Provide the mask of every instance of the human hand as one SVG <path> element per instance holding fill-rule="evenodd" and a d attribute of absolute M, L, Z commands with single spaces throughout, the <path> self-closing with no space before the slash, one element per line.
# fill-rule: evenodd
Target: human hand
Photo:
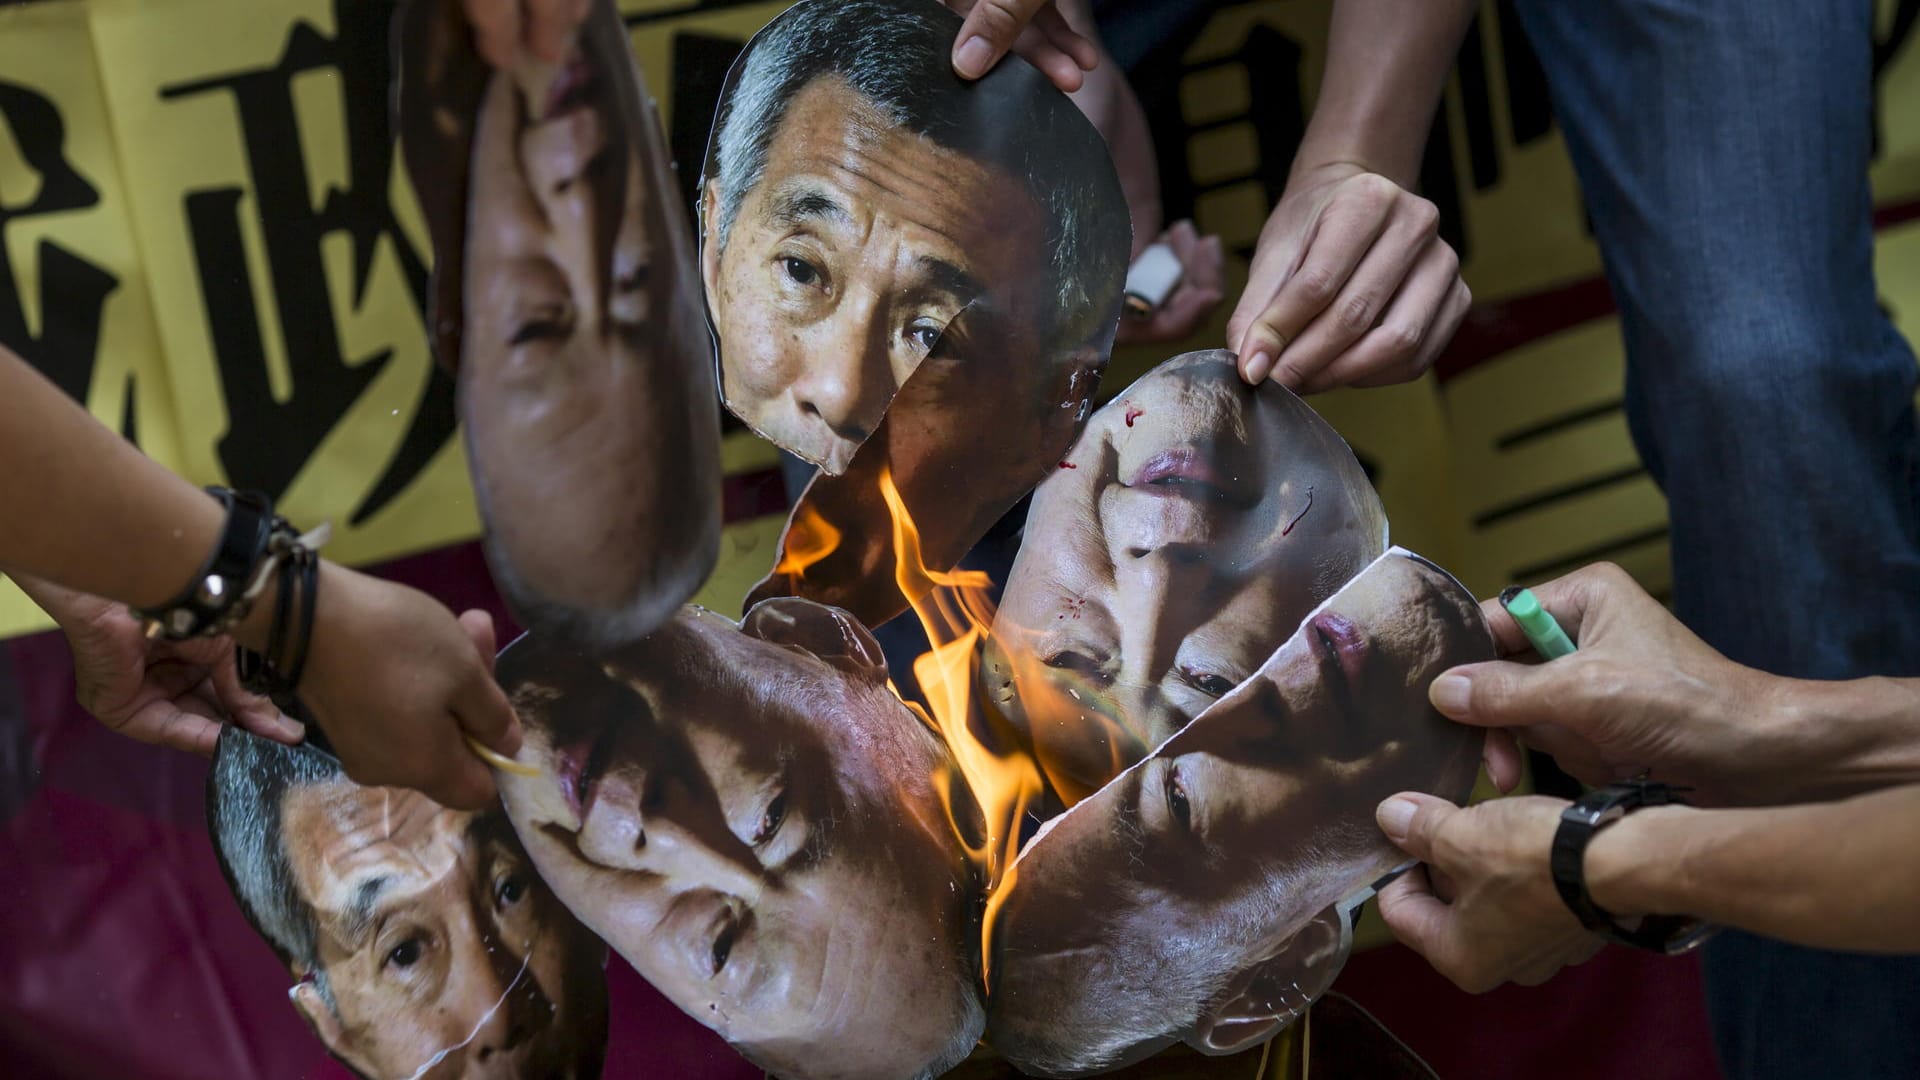
<path fill-rule="evenodd" d="M 1227 345 L 1238 355 L 1242 377 L 1255 384 L 1270 376 L 1299 394 L 1347 386 L 1372 386 L 1412 380 L 1428 369 L 1458 327 L 1472 301 L 1455 252 L 1437 235 L 1437 207 L 1382 176 L 1346 162 L 1333 162 L 1295 177 L 1273 210 L 1257 242 L 1246 287 L 1227 325 Z"/>
<path fill-rule="evenodd" d="M 474 32 L 476 46 L 484 59 L 495 68 L 509 68 L 523 51 L 548 63 L 560 63 L 565 59 L 567 47 L 590 10 L 591 0 L 463 0 L 466 17 Z"/>
<path fill-rule="evenodd" d="M 78 704 L 108 728 L 129 738 L 211 755 L 223 723 L 230 722 L 256 735 L 291 745 L 304 737 L 304 726 L 283 714 L 269 701 L 242 688 L 235 665 L 233 641 L 222 637 L 178 642 L 147 639 L 142 625 L 124 605 L 15 573 L 13 581 L 57 622 L 73 653 Z"/>
<path fill-rule="evenodd" d="M 1576 652 L 1549 663 L 1522 663 L 1507 659 L 1467 665 L 1446 671 L 1430 685 L 1429 698 L 1440 712 L 1458 722 L 1496 729 L 1552 756 L 1562 769 L 1588 785 L 1603 785 L 1650 770 L 1656 779 L 1697 789 L 1699 803 L 1772 802 L 1775 787 L 1794 772 L 1801 756 L 1779 733 L 1774 718 L 1784 712 L 1769 703 L 1784 681 L 1731 662 L 1696 637 L 1617 566 L 1597 563 L 1531 590 L 1579 646 Z M 1501 657 L 1534 657 L 1519 627 L 1494 599 L 1482 605 Z M 1490 740 L 1488 770 L 1502 791 L 1511 790 L 1521 775 L 1517 750 L 1510 738 Z"/>
<path fill-rule="evenodd" d="M 1376 816 L 1382 831 L 1401 849 L 1424 862 L 1379 891 L 1379 915 L 1398 940 L 1425 958 L 1440 973 L 1469 993 L 1483 993 L 1511 980 L 1526 986 L 1542 983 L 1566 966 L 1582 963 L 1600 951 L 1604 941 L 1583 929 L 1557 893 L 1550 871 L 1551 846 L 1565 801 L 1538 796 L 1507 798 L 1463 808 L 1426 794 L 1401 793 L 1381 803 Z"/>
<path fill-rule="evenodd" d="M 493 680 L 494 630 L 485 612 L 469 611 L 456 618 L 442 604 L 415 590 L 323 562 L 308 664 L 297 693 L 330 741 L 348 775 L 361 785 L 414 787 L 441 805 L 456 809 L 483 809 L 496 797 L 492 773 L 465 741 L 467 734 L 508 758 L 518 751 L 522 732 L 505 694 Z"/>
<path fill-rule="evenodd" d="M 1011 48 L 1046 75 L 1063 92 L 1072 93 L 1080 88 L 1086 75 L 1099 63 L 1094 43 L 1074 30 L 1052 0 L 941 0 L 946 6 L 965 17 L 953 49 L 952 66 L 961 79 L 980 79 L 1000 61 Z"/>
<path fill-rule="evenodd" d="M 1171 295 L 1144 320 L 1123 315 L 1116 338 L 1116 344 L 1156 343 L 1182 340 L 1189 336 L 1213 311 L 1224 296 L 1224 256 L 1219 236 L 1199 236 L 1192 222 L 1183 220 L 1174 225 L 1158 238 L 1172 250 L 1183 267 L 1183 277 Z"/>

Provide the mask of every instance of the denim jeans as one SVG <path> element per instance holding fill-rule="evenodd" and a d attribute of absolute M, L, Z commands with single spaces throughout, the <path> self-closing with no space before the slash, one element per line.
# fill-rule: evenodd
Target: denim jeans
<path fill-rule="evenodd" d="M 1621 313 L 1627 360 L 1626 412 L 1637 448 L 1669 501 L 1674 610 L 1691 628 L 1735 661 L 1780 674 L 1819 679 L 1920 674 L 1920 445 L 1913 402 L 1920 366 L 1876 303 L 1867 169 L 1871 144 L 1871 3 L 1773 0 L 1518 0 L 1523 25 L 1541 60 Z M 1842 955 L 1786 946 L 1745 935 L 1723 935 L 1703 957 L 1716 1045 L 1729 1078 L 1920 1077 L 1920 960 Z"/>

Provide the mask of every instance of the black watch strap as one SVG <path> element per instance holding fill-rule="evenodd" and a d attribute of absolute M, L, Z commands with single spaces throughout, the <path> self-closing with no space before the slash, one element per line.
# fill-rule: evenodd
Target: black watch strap
<path fill-rule="evenodd" d="M 1652 781 L 1635 780 L 1592 790 L 1564 810 L 1552 844 L 1550 867 L 1558 893 L 1585 928 L 1606 939 L 1632 947 L 1669 954 L 1683 953 L 1702 943 L 1718 929 L 1691 917 L 1660 915 L 1643 917 L 1634 928 L 1625 927 L 1619 918 L 1596 903 L 1585 885 L 1584 852 L 1595 834 L 1633 810 L 1648 806 L 1684 804 L 1680 789 Z"/>
<path fill-rule="evenodd" d="M 266 552 L 276 520 L 270 500 L 261 494 L 209 487 L 208 493 L 223 505 L 227 515 L 220 541 L 189 585 L 179 596 L 155 609 L 136 613 L 148 623 L 148 634 L 176 640 L 186 640 L 216 631 L 223 616 L 233 609 Z"/>

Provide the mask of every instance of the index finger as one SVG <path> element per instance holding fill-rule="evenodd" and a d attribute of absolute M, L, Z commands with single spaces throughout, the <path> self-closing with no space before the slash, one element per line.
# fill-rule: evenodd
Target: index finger
<path fill-rule="evenodd" d="M 1542 605 L 1576 644 L 1593 608 L 1607 602 L 1623 586 L 1638 590 L 1629 575 L 1611 563 L 1599 563 L 1580 568 L 1561 577 L 1529 588 Z M 1533 649 L 1518 624 L 1496 597 L 1482 602 L 1482 610 L 1502 657 L 1531 653 Z"/>
<path fill-rule="evenodd" d="M 461 748 L 463 752 L 456 755 L 428 789 L 423 790 L 433 801 L 451 809 L 462 810 L 482 810 L 492 805 L 497 798 L 497 789 L 491 769 L 477 757 Z"/>
<path fill-rule="evenodd" d="M 1380 890 L 1377 897 L 1378 913 L 1395 938 L 1434 965 L 1444 949 L 1452 918 L 1451 908 L 1433 893 L 1425 866 L 1416 866 Z"/>
<path fill-rule="evenodd" d="M 477 664 L 450 697 L 449 704 L 464 732 L 484 745 L 506 757 L 512 758 L 520 749 L 522 737 L 519 721 L 503 689 Z"/>

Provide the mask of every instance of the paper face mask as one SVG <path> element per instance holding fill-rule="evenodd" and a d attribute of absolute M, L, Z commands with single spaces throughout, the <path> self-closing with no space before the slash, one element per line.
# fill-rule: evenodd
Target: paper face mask
<path fill-rule="evenodd" d="M 954 782 L 952 762 L 942 742 L 889 691 L 878 644 L 843 612 L 799 599 L 761 603 L 741 624 L 689 607 L 645 639 L 589 656 L 524 636 L 502 653 L 497 666 L 525 727 L 523 760 L 540 768 L 541 777 L 499 776 L 504 803 L 540 874 L 562 900 L 655 987 L 758 1064 L 785 1078 L 886 1078 L 938 1075 L 971 1051 L 983 1026 L 978 970 L 978 886 L 938 786 Z"/>
<path fill-rule="evenodd" d="M 606 1041 L 605 947 L 571 917 L 539 880 L 500 809 L 477 814 L 444 809 L 412 790 L 357 786 L 331 757 L 310 747 L 287 747 L 229 727 L 218 740 L 208 782 L 209 824 L 221 866 L 245 915 L 298 979 L 289 996 L 331 1054 L 362 1076 L 384 1080 L 436 1078 L 598 1077 Z"/>
<path fill-rule="evenodd" d="M 1297 1016 L 1345 962 L 1349 912 L 1381 876 L 1405 859 L 1372 822 L 1377 802 L 1401 790 L 1420 790 L 1458 801 L 1467 796 L 1477 769 L 1484 733 L 1445 721 L 1427 702 L 1427 685 L 1448 667 L 1492 658 L 1492 641 L 1475 600 L 1442 569 L 1394 547 L 1321 605 L 1258 670 L 1141 762 L 1052 822 L 1022 852 L 991 930 L 989 1042 L 1024 1070 L 1041 1075 L 1072 1075 L 1118 1067 L 1179 1039 L 1207 1052 L 1233 1053 L 1273 1034 Z"/>
<path fill-rule="evenodd" d="M 882 625 L 919 598 L 927 582 L 900 576 L 893 513 L 882 493 L 883 482 L 891 484 L 906 518 L 914 526 L 920 564 L 937 573 L 952 568 L 1033 486 L 1055 470 L 1082 423 L 1096 389 L 1100 355 L 1088 349 L 1047 373 L 1006 348 L 990 311 L 970 308 L 956 318 L 917 372 L 902 389 L 878 429 L 855 454 L 844 475 L 816 474 L 798 501 L 782 539 L 781 562 L 749 595 L 748 604 L 771 597 L 795 595 L 842 607 L 868 625 Z M 1052 381 L 1038 393 L 1006 392 L 1036 378 Z"/>
<path fill-rule="evenodd" d="M 1189 353 L 1164 362 L 1095 414 L 1072 449 L 1034 493 L 1021 545 L 995 619 L 983 674 L 987 698 L 1029 737 L 1051 784 L 1068 805 L 1099 787 L 1254 673 L 1307 614 L 1387 548 L 1387 521 L 1378 497 L 1345 441 L 1303 401 L 1273 383 L 1251 388 L 1240 379 L 1228 352 Z"/>
<path fill-rule="evenodd" d="M 664 138 L 611 0 L 595 0 L 573 50 L 560 66 L 528 60 L 495 72 L 478 59 L 456 0 L 412 0 L 396 18 L 399 122 L 408 169 L 429 224 L 437 263 L 431 327 L 438 357 L 457 372 L 459 405 L 491 569 L 523 623 L 590 643 L 624 640 L 657 626 L 693 593 L 715 563 L 720 522 L 719 439 L 711 343 L 698 306 L 699 272 Z"/>
<path fill-rule="evenodd" d="M 726 403 L 755 430 L 823 470 L 798 507 L 779 574 L 754 595 L 799 595 L 843 605 L 872 625 L 906 606 L 884 594 L 892 588 L 889 518 L 877 492 L 877 475 L 889 468 L 922 530 L 929 566 L 943 571 L 1058 460 L 1096 387 L 1118 320 L 1130 235 L 1129 215 L 1103 139 L 1073 104 L 1024 61 L 1012 57 L 977 83 L 962 82 L 951 71 L 950 50 L 961 20 L 931 0 L 802 0 L 755 36 L 728 77 L 703 173 L 701 258 Z M 812 548 L 821 518 L 843 547 L 825 562 Z M 803 580 L 793 572 L 795 558 L 814 566 Z"/>

